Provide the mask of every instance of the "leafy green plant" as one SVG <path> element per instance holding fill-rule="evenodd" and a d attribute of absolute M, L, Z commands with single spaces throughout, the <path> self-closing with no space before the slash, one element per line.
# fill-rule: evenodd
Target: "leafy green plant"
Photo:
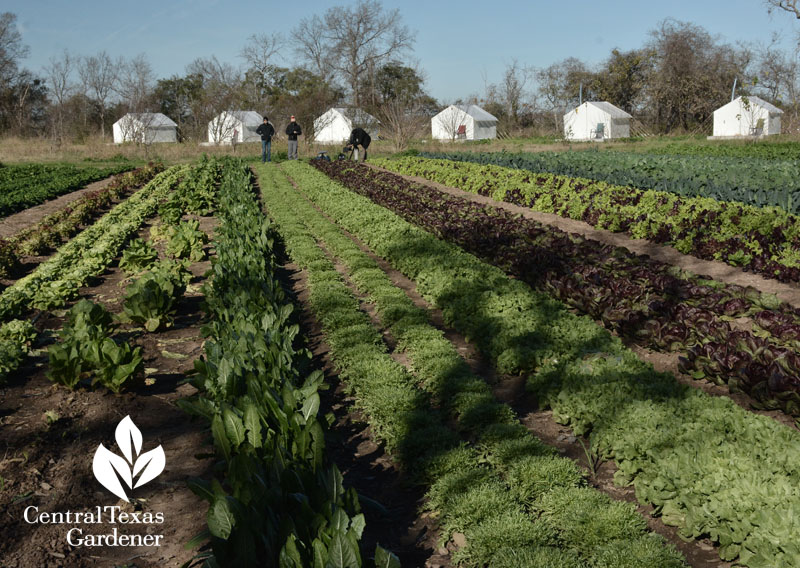
<path fill-rule="evenodd" d="M 116 393 L 132 378 L 143 370 L 143 359 L 140 347 L 131 348 L 127 343 L 118 344 L 110 337 L 114 330 L 113 317 L 103 306 L 84 299 L 69 310 L 64 327 L 60 333 L 61 342 L 51 345 L 48 350 L 50 367 L 47 377 L 52 381 L 73 389 L 83 381 L 89 381 L 93 384 L 100 383 Z"/>
<path fill-rule="evenodd" d="M 2 384 L 11 372 L 17 369 L 30 351 L 30 346 L 38 334 L 29 320 L 13 320 L 0 326 L 0 384 Z"/>
<path fill-rule="evenodd" d="M 168 327 L 172 325 L 177 302 L 183 294 L 192 275 L 182 263 L 171 261 L 163 261 L 154 265 L 127 288 L 123 304 L 123 313 L 126 320 L 142 324 L 148 332 L 153 332 L 164 326 Z"/>
<path fill-rule="evenodd" d="M 132 164 L 123 164 L 100 169 L 93 167 L 79 167 L 67 164 L 28 164 L 0 168 L 0 186 L 3 190 L 0 200 L 0 217 L 31 207 L 51 198 L 79 188 L 90 182 L 104 178 L 112 174 L 132 169 Z"/>
<path fill-rule="evenodd" d="M 20 263 L 18 248 L 14 242 L 0 238 L 0 278 L 7 278 L 13 275 L 18 270 Z"/>
<path fill-rule="evenodd" d="M 115 207 L 96 222 L 64 245 L 50 258 L 41 264 L 32 272 L 4 290 L 0 295 L 0 321 L 18 316 L 31 307 L 49 309 L 62 305 L 93 277 L 103 272 L 128 239 L 155 210 L 159 202 L 165 198 L 185 167 L 177 166 L 159 175 L 139 191 Z"/>
<path fill-rule="evenodd" d="M 210 540 L 210 551 L 197 556 L 212 566 L 362 566 L 360 539 L 365 523 L 355 491 L 344 487 L 342 474 L 325 456 L 324 422 L 318 417 L 323 376 L 317 371 L 306 376 L 299 370 L 307 368 L 309 353 L 293 344 L 299 329 L 291 320 L 292 309 L 274 273 L 273 230 L 261 211 L 250 186 L 249 170 L 242 162 L 229 162 L 220 189 L 219 215 L 221 222 L 215 244 L 218 254 L 212 283 L 206 289 L 211 323 L 203 329 L 207 336 L 205 360 L 195 362 L 198 372 L 192 379 L 199 395 L 179 403 L 186 411 L 207 419 L 219 463 L 212 480 L 191 480 L 190 489 L 209 503 L 207 518 L 208 530 L 192 541 Z M 394 556 L 377 548 L 376 557 L 387 567 L 397 566 Z"/>
<path fill-rule="evenodd" d="M 156 262 L 158 258 L 158 253 L 154 247 L 142 239 L 138 238 L 132 240 L 123 253 L 119 263 L 120 268 L 129 273 L 136 273 L 146 269 Z"/>
<path fill-rule="evenodd" d="M 181 222 L 171 227 L 166 249 L 166 253 L 175 258 L 187 258 L 193 261 L 199 261 L 205 259 L 206 255 L 203 246 L 208 243 L 208 235 L 199 229 L 199 221 L 195 219 L 184 222 Z"/>

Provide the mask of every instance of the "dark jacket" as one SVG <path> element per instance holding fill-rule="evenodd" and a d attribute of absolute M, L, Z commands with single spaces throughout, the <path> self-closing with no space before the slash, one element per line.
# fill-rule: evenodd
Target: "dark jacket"
<path fill-rule="evenodd" d="M 273 125 L 268 122 L 267 123 L 263 123 L 256 129 L 256 133 L 260 135 L 262 140 L 270 141 L 275 132 Z"/>
<path fill-rule="evenodd" d="M 288 136 L 288 140 L 297 140 L 297 136 L 302 134 L 300 126 L 295 122 L 290 122 L 286 128 L 286 133 Z"/>
<path fill-rule="evenodd" d="M 354 146 L 359 145 L 365 149 L 367 149 L 371 142 L 371 137 L 366 131 L 359 127 L 352 129 L 349 140 L 349 144 L 354 145 Z"/>

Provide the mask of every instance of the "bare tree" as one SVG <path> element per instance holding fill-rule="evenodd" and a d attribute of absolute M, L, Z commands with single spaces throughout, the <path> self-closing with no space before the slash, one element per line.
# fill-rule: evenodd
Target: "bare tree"
<path fill-rule="evenodd" d="M 458 137 L 461 131 L 466 135 L 466 114 L 460 107 L 465 105 L 454 104 L 448 106 L 440 113 L 436 116 L 435 120 L 451 142 L 455 141 Z"/>
<path fill-rule="evenodd" d="M 270 35 L 264 34 L 250 35 L 239 55 L 246 61 L 249 68 L 245 75 L 245 88 L 250 89 L 245 98 L 261 110 L 267 107 L 269 94 L 274 88 L 275 77 L 278 67 L 275 62 L 280 57 L 280 53 L 285 44 L 285 38 L 280 34 Z"/>
<path fill-rule="evenodd" d="M 9 12 L 0 13 L 0 82 L 9 84 L 17 73 L 19 61 L 27 56 L 30 48 L 22 43 L 22 38 L 16 25 L 17 16 Z"/>
<path fill-rule="evenodd" d="M 83 58 L 77 69 L 86 93 L 93 97 L 99 108 L 101 128 L 101 137 L 105 138 L 105 116 L 109 99 L 115 88 L 118 76 L 117 71 L 118 66 L 104 50 L 96 55 Z"/>
<path fill-rule="evenodd" d="M 648 76 L 646 92 L 649 106 L 654 112 L 653 122 L 667 132 L 679 127 L 688 130 L 707 121 L 715 109 L 728 100 L 731 86 L 735 77 L 747 77 L 751 54 L 749 49 L 722 44 L 701 27 L 693 24 L 666 19 L 651 34 L 651 39 L 646 48 L 654 54 L 652 71 Z"/>
<path fill-rule="evenodd" d="M 201 81 L 202 87 L 190 103 L 191 115 L 195 123 L 195 134 L 199 136 L 206 132 L 207 126 L 210 121 L 224 111 L 231 112 L 237 111 L 242 101 L 242 79 L 241 72 L 230 64 L 221 62 L 215 57 L 208 59 L 197 59 L 187 66 L 188 74 L 199 77 Z M 222 140 L 224 132 L 219 132 L 215 134 L 217 140 Z M 217 121 L 221 128 L 227 123 L 223 121 Z"/>
<path fill-rule="evenodd" d="M 386 100 L 378 106 L 377 115 L 381 125 L 381 137 L 391 141 L 395 151 L 399 152 L 407 148 L 411 140 L 421 137 L 430 118 L 425 114 L 423 105 L 421 101 L 405 101 L 400 99 Z"/>
<path fill-rule="evenodd" d="M 75 58 L 65 49 L 60 57 L 50 57 L 49 64 L 43 67 L 50 90 L 50 94 L 53 99 L 55 104 L 56 118 L 54 125 L 54 136 L 58 139 L 59 143 L 63 143 L 65 132 L 64 126 L 65 108 L 66 104 L 74 89 L 74 85 L 72 81 L 72 74 L 75 63 Z"/>
<path fill-rule="evenodd" d="M 567 97 L 567 77 L 561 64 L 556 63 L 535 72 L 536 79 L 538 84 L 538 93 L 544 101 L 552 115 L 555 130 L 560 131 L 560 122 L 566 108 L 565 101 Z"/>
<path fill-rule="evenodd" d="M 778 38 L 774 38 L 771 44 L 759 49 L 757 59 L 758 92 L 768 100 L 782 105 L 785 112 L 782 130 L 788 131 L 798 127 L 797 123 L 800 118 L 800 61 L 798 61 L 797 52 L 788 54 L 775 47 Z"/>
<path fill-rule="evenodd" d="M 359 0 L 354 7 L 337 6 L 329 9 L 321 19 L 317 17 L 303 20 L 292 34 L 300 43 L 299 54 L 325 78 L 333 70 L 352 91 L 352 105 L 358 107 L 364 103 L 362 93 L 366 87 L 375 82 L 371 76 L 383 63 L 395 58 L 404 51 L 411 49 L 415 36 L 402 22 L 399 10 L 386 11 L 378 0 Z"/>
<path fill-rule="evenodd" d="M 800 19 L 800 5 L 798 4 L 798 0 L 765 0 L 769 12 L 772 12 L 776 8 L 790 13 L 795 15 L 796 19 Z"/>
<path fill-rule="evenodd" d="M 129 112 L 143 112 L 149 109 L 151 102 L 155 81 L 153 70 L 145 54 L 140 54 L 127 62 L 122 63 L 119 67 L 116 91 Z"/>
<path fill-rule="evenodd" d="M 255 34 L 250 36 L 239 54 L 247 63 L 250 67 L 258 71 L 265 76 L 269 73 L 270 69 L 275 66 L 274 61 L 277 57 L 285 44 L 285 38 L 280 34 L 271 35 L 263 34 Z"/>
<path fill-rule="evenodd" d="M 506 113 L 509 118 L 513 126 L 519 124 L 519 116 L 525 104 L 525 88 L 532 73 L 531 69 L 522 65 L 514 58 L 511 63 L 507 65 L 498 92 L 504 104 Z"/>

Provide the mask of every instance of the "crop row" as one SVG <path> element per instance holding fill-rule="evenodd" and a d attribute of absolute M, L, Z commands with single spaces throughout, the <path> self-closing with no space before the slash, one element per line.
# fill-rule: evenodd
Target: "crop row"
<path fill-rule="evenodd" d="M 796 160 L 778 161 L 753 158 L 731 158 L 695 156 L 649 155 L 615 152 L 543 152 L 514 154 L 500 153 L 422 153 L 420 156 L 497 165 L 542 173 L 547 172 L 555 174 L 604 181 L 617 185 L 658 190 L 689 197 L 705 197 L 723 201 L 734 201 L 758 207 L 777 206 L 796 214 L 800 213 L 800 166 Z"/>
<path fill-rule="evenodd" d="M 430 485 L 428 507 L 439 515 L 446 542 L 455 531 L 466 534 L 466 546 L 457 551 L 452 560 L 471 566 L 511 566 L 545 564 L 565 566 L 683 566 L 682 559 L 657 536 L 646 534 L 646 523 L 631 505 L 615 502 L 587 486 L 577 466 L 530 436 L 507 405 L 497 402 L 485 382 L 474 374 L 442 332 L 429 325 L 426 313 L 415 305 L 357 245 L 297 194 L 274 168 L 260 169 L 264 199 L 270 213 L 274 215 L 294 257 L 309 271 L 313 307 L 322 321 L 336 362 L 345 374 L 370 422 L 403 466 L 420 473 L 424 482 Z M 414 376 L 389 358 L 380 337 L 322 250 L 315 244 L 317 240 L 347 268 L 348 278 L 375 304 L 381 325 L 390 331 L 409 360 Z M 303 190 L 324 191 L 329 182 L 302 165 L 291 173 Z M 452 418 L 462 436 L 475 441 L 473 445 L 459 444 L 431 403 L 439 403 Z M 379 364 L 382 371 L 377 377 L 374 370 Z"/>
<path fill-rule="evenodd" d="M 756 290 L 707 280 L 679 271 L 669 265 L 607 245 L 602 245 L 499 209 L 455 197 L 384 172 L 334 164 L 323 166 L 331 175 L 428 230 L 516 276 L 533 287 L 546 292 L 597 320 L 626 338 L 658 351 L 684 351 L 683 369 L 697 378 L 706 378 L 749 393 L 761 406 L 781 409 L 797 417 L 800 413 L 800 359 L 797 353 L 797 342 L 800 337 L 800 312 L 770 295 L 762 295 Z M 751 316 L 758 322 L 751 330 L 733 330 L 730 319 Z"/>
<path fill-rule="evenodd" d="M 155 212 L 158 205 L 176 185 L 187 168 L 176 166 L 158 175 L 141 190 L 115 207 L 96 222 L 64 245 L 50 258 L 38 266 L 35 271 L 19 280 L 0 294 L 0 321 L 15 316 L 30 308 L 47 309 L 60 306 L 77 293 L 78 288 L 85 284 L 89 279 L 102 273 L 118 253 L 130 235 L 140 227 L 144 220 Z"/>
<path fill-rule="evenodd" d="M 0 167 L 0 187 L 4 188 L 0 196 L 0 218 L 39 204 L 47 200 L 82 187 L 89 183 L 133 168 L 128 164 L 103 168 L 87 167 L 80 167 L 73 165 L 54 165 L 31 164 L 14 166 L 7 165 Z"/>
<path fill-rule="evenodd" d="M 98 221 L 64 245 L 49 259 L 38 266 L 32 273 L 5 289 L 0 296 L 0 322 L 18 317 L 33 308 L 46 309 L 62 306 L 77 294 L 78 289 L 91 279 L 103 273 L 116 256 L 129 236 L 137 230 L 145 219 L 154 213 L 158 204 L 178 182 L 186 168 L 175 167 L 160 174 L 138 192 L 111 210 Z M 19 334 L 9 334 L 18 339 L 14 344 L 6 344 L 6 349 L 0 350 L 0 370 L 7 374 L 16 369 L 20 363 L 30 340 Z M 7 327 L 14 322 L 0 324 L 0 337 L 6 334 Z"/>
<path fill-rule="evenodd" d="M 213 480 L 194 479 L 189 483 L 193 491 L 209 502 L 207 521 L 212 552 L 199 554 L 209 566 L 281 566 L 297 568 L 309 566 L 358 566 L 358 541 L 365 524 L 355 491 L 343 489 L 341 472 L 326 459 L 323 423 L 318 415 L 323 375 L 318 371 L 308 373 L 310 353 L 296 346 L 298 327 L 292 320 L 292 306 L 275 274 L 274 229 L 259 209 L 250 181 L 250 172 L 241 162 L 227 161 L 219 189 L 218 226 L 214 243 L 216 252 L 210 281 L 204 288 L 210 321 L 206 327 L 205 357 L 194 364 L 198 372 L 191 381 L 200 394 L 180 403 L 185 410 L 208 420 L 218 460 Z"/>
<path fill-rule="evenodd" d="M 590 434 L 593 450 L 618 464 L 617 482 L 634 486 L 640 502 L 651 503 L 667 525 L 677 525 L 683 538 L 709 537 L 720 545 L 720 556 L 753 567 L 791 566 L 800 563 L 800 545 L 796 543 L 800 505 L 800 433 L 743 410 L 727 398 L 713 397 L 679 383 L 670 375 L 656 372 L 606 331 L 584 317 L 577 317 L 547 295 L 531 290 L 527 285 L 431 236 L 369 200 L 390 198 L 402 189 L 402 179 L 382 186 L 365 175 L 354 175 L 347 185 L 371 196 L 366 199 L 331 183 L 321 192 L 308 192 L 309 197 L 340 225 L 355 235 L 416 283 L 418 291 L 431 303 L 441 308 L 448 324 L 475 342 L 500 372 L 526 372 L 530 390 L 543 405 L 552 407 L 555 419 L 571 426 L 577 435 Z M 451 208 L 450 217 L 463 216 L 461 209 Z M 414 187 L 422 199 L 437 199 Z M 399 202 L 411 199 L 408 194 L 399 194 Z"/>
<path fill-rule="evenodd" d="M 796 160 L 800 154 L 800 143 L 796 142 L 769 142 L 723 143 L 715 142 L 708 144 L 691 144 L 676 142 L 651 147 L 641 153 L 698 156 L 708 156 L 738 158 L 757 158 L 773 160 Z"/>
<path fill-rule="evenodd" d="M 415 175 L 499 200 L 585 222 L 598 228 L 627 234 L 631 237 L 674 246 L 680 252 L 711 260 L 719 260 L 783 281 L 800 281 L 800 218 L 775 207 L 762 208 L 698 197 L 689 198 L 654 190 L 646 191 L 578 178 L 541 174 L 498 166 L 488 166 L 445 160 L 408 158 L 397 160 L 378 160 L 378 164 L 393 171 Z"/>
<path fill-rule="evenodd" d="M 19 266 L 21 255 L 39 255 L 59 246 L 113 202 L 127 196 L 131 191 L 142 186 L 164 169 L 161 164 L 149 164 L 149 165 L 117 176 L 105 188 L 86 194 L 62 208 L 7 239 L 0 239 L 0 277 L 12 277 Z"/>

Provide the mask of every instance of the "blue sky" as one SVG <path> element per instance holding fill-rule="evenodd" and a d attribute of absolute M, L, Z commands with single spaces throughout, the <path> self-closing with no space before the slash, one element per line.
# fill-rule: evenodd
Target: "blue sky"
<path fill-rule="evenodd" d="M 383 0 L 384 8 L 400 10 L 404 22 L 417 33 L 413 56 L 427 75 L 427 91 L 442 102 L 483 93 L 485 83 L 499 82 L 506 65 L 515 59 L 521 64 L 542 67 L 572 56 L 591 64 L 602 62 L 615 47 L 625 50 L 641 47 L 653 29 L 666 17 L 698 24 L 725 42 L 769 42 L 774 32 L 780 34 L 782 47 L 788 51 L 796 47 L 800 21 L 785 12 L 768 13 L 762 0 L 677 0 L 656 3 L 626 0 L 556 2 L 551 0 L 512 1 L 508 0 L 479 1 Z M 349 2 L 298 1 L 142 0 L 121 2 L 110 0 L 4 0 L 0 10 L 16 13 L 24 43 L 30 47 L 30 55 L 22 64 L 35 72 L 66 48 L 74 54 L 91 55 L 105 50 L 114 57 L 146 54 L 158 78 L 184 73 L 186 65 L 197 58 L 215 56 L 220 60 L 240 66 L 239 51 L 252 33 L 288 33 L 300 19 Z M 287 48 L 284 64 L 294 64 L 293 54 Z"/>

